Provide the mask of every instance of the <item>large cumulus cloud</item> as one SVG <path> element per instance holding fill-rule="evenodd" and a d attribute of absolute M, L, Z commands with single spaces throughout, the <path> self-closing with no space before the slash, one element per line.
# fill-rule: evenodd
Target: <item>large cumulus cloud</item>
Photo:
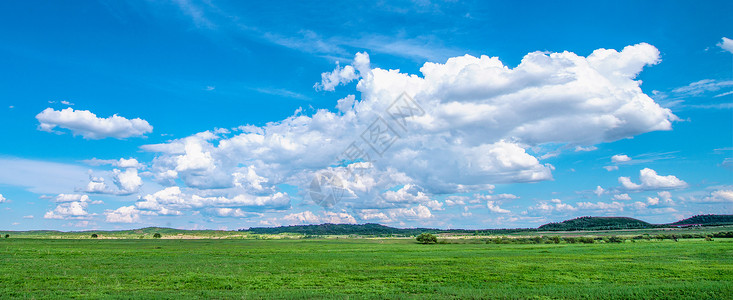
<path fill-rule="evenodd" d="M 326 169 L 344 176 L 345 200 L 387 202 L 394 210 L 396 203 L 404 203 L 404 208 L 419 203 L 427 205 L 432 194 L 490 190 L 494 183 L 532 182 L 552 179 L 552 166 L 542 162 L 531 149 L 536 146 L 551 145 L 586 146 L 628 138 L 650 131 L 669 130 L 677 117 L 643 93 L 636 77 L 644 67 L 659 63 L 659 51 L 650 44 L 626 46 L 622 51 L 599 49 L 586 57 L 569 52 L 555 53 L 534 52 L 526 55 L 515 68 L 504 65 L 497 57 L 466 55 L 449 59 L 444 63 L 425 63 L 418 74 L 407 74 L 394 69 L 372 68 L 367 53 L 357 54 L 354 64 L 324 74 L 318 88 L 329 91 L 358 78 L 356 88 L 361 97 L 351 95 L 338 101 L 336 110 L 319 110 L 311 115 L 304 115 L 299 111 L 286 119 L 261 126 L 243 126 L 232 131 L 205 132 L 162 144 L 144 146 L 143 150 L 158 153 L 150 169 L 157 182 L 170 186 L 183 183 L 194 193 L 202 193 L 206 197 L 223 197 L 234 200 L 240 193 L 252 197 L 278 194 L 278 185 L 285 183 L 297 186 L 303 195 L 315 173 Z M 394 136 L 387 149 L 374 150 L 363 133 L 377 122 Z M 419 106 L 419 114 L 404 119 L 392 118 L 394 100 L 406 98 Z M 344 153 L 355 148 L 368 154 L 358 160 L 344 160 Z M 406 186 L 421 192 L 410 194 L 411 199 L 393 199 L 401 188 Z"/>

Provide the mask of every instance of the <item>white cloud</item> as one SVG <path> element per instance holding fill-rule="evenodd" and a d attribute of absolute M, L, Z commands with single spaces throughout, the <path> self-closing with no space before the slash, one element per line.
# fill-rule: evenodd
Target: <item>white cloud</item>
<path fill-rule="evenodd" d="M 250 212 L 248 212 L 239 208 L 234 209 L 232 208 L 214 208 L 213 211 L 217 216 L 222 217 L 234 217 L 241 218 L 257 216 L 261 218 L 262 214 Z"/>
<path fill-rule="evenodd" d="M 142 136 L 153 131 L 153 127 L 146 121 L 138 118 L 132 119 L 128 119 L 116 115 L 106 118 L 100 118 L 90 111 L 84 110 L 76 110 L 68 108 L 58 111 L 48 107 L 35 117 L 40 123 L 38 129 L 44 131 L 53 132 L 56 127 L 68 129 L 75 135 L 80 135 L 87 139 L 101 139 L 111 137 L 121 139 L 131 137 Z"/>
<path fill-rule="evenodd" d="M 711 192 L 710 195 L 702 199 L 700 202 L 713 203 L 720 203 L 733 202 L 733 189 L 729 189 L 725 188 L 727 189 L 719 189 Z"/>
<path fill-rule="evenodd" d="M 109 192 L 107 185 L 105 183 L 103 178 L 95 178 L 91 180 L 83 190 L 84 192 L 91 193 L 105 193 Z"/>
<path fill-rule="evenodd" d="M 114 210 L 105 212 L 106 217 L 106 221 L 112 223 L 136 223 L 140 222 L 140 211 L 133 206 L 124 206 Z"/>
<path fill-rule="evenodd" d="M 676 189 L 688 187 L 687 183 L 672 175 L 662 176 L 657 174 L 654 170 L 647 168 L 640 170 L 640 178 L 641 184 L 637 184 L 631 181 L 630 177 L 619 177 L 618 179 L 624 188 L 631 190 L 649 190 Z"/>
<path fill-rule="evenodd" d="M 689 85 L 677 88 L 671 91 L 677 95 L 677 96 L 682 97 L 699 96 L 705 93 L 710 92 L 714 92 L 724 88 L 733 86 L 733 81 L 730 80 L 726 81 L 722 81 L 710 79 L 704 79 L 689 84 Z"/>
<path fill-rule="evenodd" d="M 323 223 L 342 224 L 355 224 L 357 223 L 354 217 L 346 213 L 342 212 L 323 212 L 323 216 L 319 216 L 310 211 L 305 211 L 303 212 L 290 214 L 283 217 L 283 220 L 291 223 L 292 224 L 319 224 Z"/>
<path fill-rule="evenodd" d="M 117 169 L 113 169 L 113 177 L 114 183 L 118 186 L 121 194 L 131 194 L 137 192 L 143 184 L 142 179 L 138 174 L 137 169 L 133 168 L 127 168 L 124 172 Z"/>
<path fill-rule="evenodd" d="M 588 152 L 597 150 L 598 148 L 594 146 L 583 147 L 581 146 L 575 146 L 577 147 L 573 150 L 576 152 Z"/>
<path fill-rule="evenodd" d="M 84 219 L 93 216 L 86 210 L 89 204 L 99 204 L 102 202 L 95 201 L 91 201 L 87 195 L 73 194 L 59 194 L 54 200 L 58 204 L 55 209 L 47 212 L 43 217 L 47 219 Z"/>
<path fill-rule="evenodd" d="M 340 67 L 338 62 L 336 62 L 336 68 L 331 72 L 326 72 L 321 74 L 321 82 L 314 85 L 315 90 L 334 91 L 335 87 L 341 84 L 346 84 L 360 77 L 365 76 L 369 69 L 370 62 L 368 53 L 356 53 L 354 60 L 353 65 L 348 65 L 342 68 Z"/>
<path fill-rule="evenodd" d="M 223 210 L 216 210 L 220 208 L 234 209 L 238 207 L 246 207 L 252 210 L 266 208 L 282 208 L 289 207 L 290 203 L 290 198 L 288 194 L 279 192 L 268 195 L 235 194 L 231 197 L 198 195 L 196 190 L 190 190 L 194 193 L 184 193 L 179 186 L 168 187 L 152 194 L 145 195 L 133 205 L 138 210 L 153 215 L 166 215 L 170 216 L 183 215 L 184 210 L 212 209 L 216 214 L 226 211 L 230 213 L 233 211 Z"/>
<path fill-rule="evenodd" d="M 143 169 L 145 166 L 138 161 L 137 159 L 133 158 L 126 159 L 121 157 L 119 160 L 104 160 L 95 158 L 91 158 L 93 159 L 83 161 L 84 163 L 95 166 L 106 165 L 111 165 L 115 167 L 124 168 L 130 168 Z"/>
<path fill-rule="evenodd" d="M 625 194 L 617 194 L 613 196 L 613 199 L 616 200 L 621 200 L 628 201 L 632 200 L 630 196 L 628 194 L 624 193 Z"/>
<path fill-rule="evenodd" d="M 620 168 L 617 166 L 604 166 L 603 168 L 610 172 L 611 171 L 617 170 Z"/>
<path fill-rule="evenodd" d="M 510 211 L 505 209 L 500 208 L 497 203 L 494 202 L 496 201 L 487 201 L 487 207 L 489 210 L 490 211 L 496 213 L 500 213 L 504 214 L 506 213 L 510 213 Z"/>
<path fill-rule="evenodd" d="M 716 45 L 719 46 L 719 47 L 731 53 L 733 53 L 733 40 L 730 39 L 723 36 L 721 42 Z"/>
<path fill-rule="evenodd" d="M 619 154 L 611 157 L 611 161 L 615 163 L 626 162 L 627 162 L 632 160 L 629 156 L 621 154 Z"/>
<path fill-rule="evenodd" d="M 464 196 L 459 196 L 454 195 L 446 197 L 445 202 L 446 205 L 449 206 L 461 205 L 465 205 L 465 203 L 468 199 L 468 197 Z"/>
<path fill-rule="evenodd" d="M 0 203 L 6 202 L 7 200 L 1 193 L 0 196 Z"/>
<path fill-rule="evenodd" d="M 563 202 L 559 199 L 553 199 L 548 202 L 546 201 L 542 201 L 537 204 L 533 206 L 529 207 L 529 211 L 538 212 L 545 215 L 554 212 L 566 212 L 575 211 L 578 209 L 569 204 Z"/>
<path fill-rule="evenodd" d="M 602 202 L 590 203 L 592 202 L 583 202 L 575 203 L 578 209 L 590 210 L 613 211 L 623 211 L 625 204 L 615 201 L 610 203 Z"/>
<path fill-rule="evenodd" d="M 589 148 L 598 143 L 614 141 L 650 131 L 671 129 L 671 122 L 678 119 L 669 110 L 661 107 L 641 91 L 636 75 L 647 65 L 659 62 L 658 50 L 646 43 L 627 47 L 621 51 L 600 49 L 585 57 L 570 53 L 529 53 L 516 68 L 507 67 L 498 58 L 465 56 L 451 58 L 444 63 L 425 63 L 419 75 L 371 67 L 367 54 L 359 53 L 351 65 L 326 74 L 320 86 L 327 89 L 358 78 L 356 88 L 360 93 L 360 99 L 349 97 L 339 100 L 338 113 L 320 109 L 308 117 L 298 112 L 283 120 L 260 126 L 243 126 L 235 134 L 226 136 L 205 132 L 162 144 L 142 146 L 144 150 L 158 153 L 150 169 L 157 182 L 173 187 L 179 178 L 188 187 L 204 190 L 224 190 L 241 189 L 253 194 L 273 194 L 281 183 L 297 186 L 301 193 L 307 193 L 314 174 L 322 170 L 345 172 L 343 167 L 332 167 L 352 144 L 371 154 L 372 162 L 364 165 L 365 175 L 347 174 L 346 195 L 340 204 L 357 209 L 379 208 L 372 201 L 382 194 L 408 184 L 422 188 L 424 195 L 486 191 L 498 183 L 534 182 L 552 179 L 553 166 L 541 163 L 529 149 L 543 145 L 558 144 Z M 361 133 L 381 116 L 400 136 L 380 157 L 362 138 Z M 403 94 L 411 97 L 425 112 L 406 120 L 393 121 L 388 112 L 395 99 L 401 99 L 400 109 L 407 103 Z M 404 200 L 400 206 L 419 204 L 429 210 L 427 203 L 408 197 L 383 200 Z M 431 199 L 410 194 L 423 200 Z"/>
<path fill-rule="evenodd" d="M 599 197 L 606 192 L 601 186 L 597 186 L 597 188 L 592 192 L 595 194 Z"/>

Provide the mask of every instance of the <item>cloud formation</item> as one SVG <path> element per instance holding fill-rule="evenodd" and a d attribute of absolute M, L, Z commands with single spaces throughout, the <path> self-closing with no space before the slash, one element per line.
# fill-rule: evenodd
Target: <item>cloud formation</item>
<path fill-rule="evenodd" d="M 38 129 L 44 131 L 53 132 L 56 127 L 67 129 L 71 131 L 73 135 L 80 135 L 86 139 L 101 139 L 110 137 L 120 139 L 141 136 L 152 132 L 153 128 L 148 122 L 139 118 L 129 119 L 116 115 L 106 118 L 100 118 L 90 111 L 84 110 L 76 110 L 68 108 L 57 111 L 51 108 L 47 108 L 37 115 L 36 118 L 40 123 Z"/>
<path fill-rule="evenodd" d="M 673 175 L 662 176 L 657 174 L 657 172 L 649 168 L 640 169 L 640 179 L 641 183 L 637 184 L 631 181 L 630 177 L 619 177 L 618 180 L 626 190 L 652 190 L 675 189 L 684 188 L 688 186 L 687 183 L 679 179 Z"/>
<path fill-rule="evenodd" d="M 367 53 L 358 53 L 352 64 L 324 74 L 317 88 L 328 90 L 358 79 L 356 87 L 362 98 L 351 95 L 339 101 L 337 111 L 319 110 L 307 117 L 296 110 L 293 116 L 261 126 L 242 126 L 231 131 L 209 131 L 161 144 L 145 145 L 142 150 L 157 153 L 149 170 L 159 184 L 175 187 L 180 179 L 188 189 L 185 204 L 224 206 L 227 202 L 245 207 L 247 203 L 287 203 L 285 195 L 277 197 L 279 184 L 295 185 L 304 194 L 316 173 L 324 171 L 334 172 L 343 178 L 345 188 L 343 206 L 355 209 L 391 209 L 378 213 L 367 212 L 356 215 L 372 218 L 391 218 L 398 215 L 420 218 L 432 216 L 430 209 L 441 210 L 443 203 L 429 198 L 431 194 L 488 191 L 497 183 L 535 182 L 552 179 L 552 165 L 542 163 L 527 149 L 544 145 L 571 145 L 573 149 L 593 149 L 592 145 L 630 137 L 645 132 L 670 129 L 677 117 L 644 94 L 635 78 L 644 66 L 659 63 L 659 51 L 648 43 L 625 47 L 622 51 L 599 49 L 585 58 L 570 52 L 554 53 L 533 52 L 526 55 L 516 68 L 508 68 L 496 57 L 466 55 L 449 59 L 444 63 L 425 63 L 419 75 L 371 67 Z M 389 143 L 377 143 L 382 136 L 372 139 L 376 132 L 389 132 Z M 172 211 L 180 211 L 176 205 L 164 201 L 156 203 Z M 493 203 L 494 211 L 502 212 L 497 203 Z M 347 159 L 350 154 L 360 154 L 359 158 Z"/>
<path fill-rule="evenodd" d="M 726 51 L 727 51 L 733 54 L 733 40 L 730 39 L 725 37 L 722 37 L 721 42 L 720 42 L 716 45 L 718 46 Z"/>

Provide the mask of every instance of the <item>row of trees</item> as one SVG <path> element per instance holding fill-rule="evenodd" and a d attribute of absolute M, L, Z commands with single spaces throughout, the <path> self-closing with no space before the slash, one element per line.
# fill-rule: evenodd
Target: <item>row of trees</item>
<path fill-rule="evenodd" d="M 647 234 L 630 237 L 609 236 L 599 237 L 572 237 L 550 236 L 520 237 L 518 238 L 498 237 L 491 239 L 469 239 L 449 241 L 445 240 L 438 241 L 435 235 L 428 233 L 422 233 L 416 237 L 417 242 L 422 244 L 445 243 L 474 243 L 497 244 L 558 244 L 562 243 L 575 244 L 612 243 L 622 243 L 628 240 L 632 242 L 639 240 L 672 240 L 677 241 L 680 239 L 704 239 L 711 242 L 715 238 L 733 238 L 733 231 L 728 232 L 720 232 L 708 234 L 663 234 L 651 235 Z"/>

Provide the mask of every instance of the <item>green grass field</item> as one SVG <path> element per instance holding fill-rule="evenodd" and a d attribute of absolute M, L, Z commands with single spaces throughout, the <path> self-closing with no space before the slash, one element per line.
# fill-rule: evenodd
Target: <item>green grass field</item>
<path fill-rule="evenodd" d="M 629 242 L 618 244 L 444 244 L 420 245 L 411 240 L 388 239 L 220 240 L 173 240 L 129 239 L 112 240 L 68 239 L 10 239 L 0 240 L 0 295 L 4 298 L 204 298 L 517 298 L 541 299 L 562 298 L 641 298 L 724 299 L 733 297 L 733 241 L 729 239 Z"/>

